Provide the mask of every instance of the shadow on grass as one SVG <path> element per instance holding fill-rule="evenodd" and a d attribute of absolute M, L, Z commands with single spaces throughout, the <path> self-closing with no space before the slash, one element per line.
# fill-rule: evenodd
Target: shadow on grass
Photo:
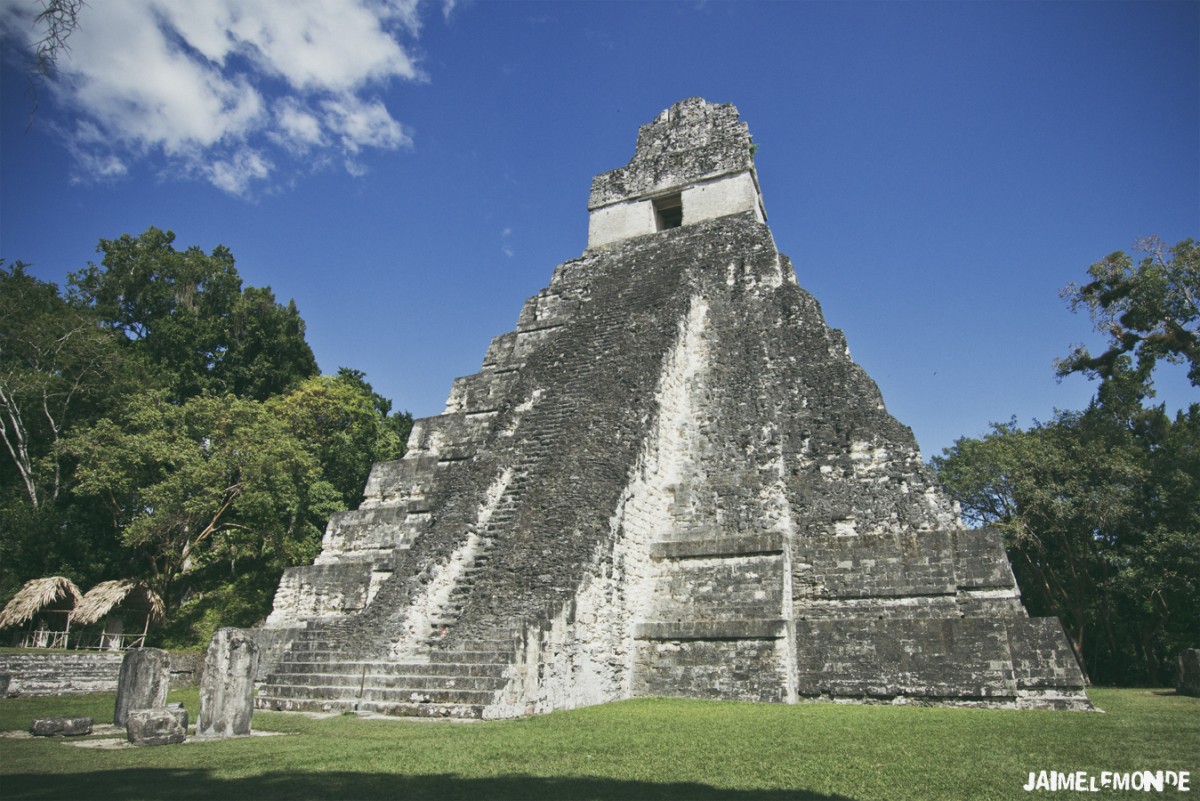
<path fill-rule="evenodd" d="M 43 774 L 14 774 L 3 777 L 4 800 L 73 798 L 102 799 L 168 799 L 178 801 L 297 799 L 423 799 L 485 801 L 501 799 L 572 801 L 611 799 L 622 801 L 646 801 L 664 799 L 702 801 L 853 801 L 846 797 L 799 790 L 741 790 L 720 788 L 698 783 L 654 783 L 591 777 L 554 778 L 514 775 L 486 778 L 465 778 L 447 774 L 414 776 L 399 774 L 335 772 L 294 774 L 270 773 L 244 778 L 214 778 L 205 770 L 129 769 L 50 776 Z"/>

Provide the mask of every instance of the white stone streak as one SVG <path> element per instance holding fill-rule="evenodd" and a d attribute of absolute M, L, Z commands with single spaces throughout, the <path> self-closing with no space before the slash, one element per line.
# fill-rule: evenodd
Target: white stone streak
<path fill-rule="evenodd" d="M 452 593 L 461 580 L 466 569 L 474 564 L 484 539 L 477 532 L 484 529 L 508 487 L 513 475 L 512 468 L 506 468 L 496 479 L 488 489 L 478 511 L 474 529 L 468 533 L 466 540 L 451 555 L 446 562 L 435 568 L 421 595 L 412 601 L 400 637 L 391 645 L 391 655 L 395 657 L 415 653 L 419 648 L 421 642 L 436 634 L 433 622 L 440 614 L 444 614 Z"/>
<path fill-rule="evenodd" d="M 708 366 L 706 299 L 694 296 L 687 316 L 681 322 L 676 342 L 667 357 L 657 391 L 658 415 L 640 453 L 634 473 L 610 521 L 613 539 L 592 557 L 593 574 L 545 633 L 532 626 L 522 658 L 512 672 L 513 681 L 506 695 L 510 705 L 496 714 L 543 712 L 630 697 L 634 655 L 634 630 L 652 611 L 652 591 L 660 570 L 648 556 L 651 543 L 669 540 L 676 523 L 675 490 L 695 456 L 696 426 L 695 387 Z"/>

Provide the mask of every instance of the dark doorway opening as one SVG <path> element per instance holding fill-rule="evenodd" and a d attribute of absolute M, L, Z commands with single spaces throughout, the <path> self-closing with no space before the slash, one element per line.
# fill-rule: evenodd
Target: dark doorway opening
<path fill-rule="evenodd" d="M 653 200 L 653 207 L 655 212 L 656 230 L 660 231 L 681 226 L 683 217 L 681 194 L 675 194 Z"/>

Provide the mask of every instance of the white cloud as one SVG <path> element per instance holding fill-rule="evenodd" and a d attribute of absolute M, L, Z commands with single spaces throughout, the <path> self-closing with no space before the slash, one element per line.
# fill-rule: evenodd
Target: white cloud
<path fill-rule="evenodd" d="M 362 147 L 376 147 L 388 149 L 411 146 L 412 140 L 401 125 L 391 117 L 385 106 L 378 99 L 365 103 L 352 96 L 344 96 L 337 99 L 325 101 L 322 105 L 325 115 L 325 126 L 340 136 L 340 140 L 345 150 L 350 153 L 358 153 Z"/>
<path fill-rule="evenodd" d="M 280 144 L 295 152 L 303 153 L 312 147 L 324 145 L 326 140 L 320 120 L 305 106 L 295 98 L 284 98 L 275 105 L 275 129 L 270 135 Z"/>
<path fill-rule="evenodd" d="M 415 37 L 420 31 L 418 0 L 205 0 L 201 3 L 172 0 L 107 0 L 86 5 L 59 63 L 54 90 L 81 118 L 68 145 L 81 172 L 110 177 L 120 174 L 132 159 L 159 154 L 182 164 L 184 174 L 201 175 L 225 191 L 242 196 L 281 169 L 268 151 L 283 160 L 308 155 L 295 169 L 329 161 L 327 152 L 314 157 L 312 150 L 341 150 L 352 173 L 362 172 L 359 156 L 364 148 L 391 150 L 412 145 L 411 133 L 394 118 L 375 91 L 391 80 L 421 81 L 426 78 L 400 36 Z M 0 10 L 23 10 L 22 18 L 41 7 L 35 0 L 0 0 Z M 41 34 L 25 25 L 27 45 Z"/>
<path fill-rule="evenodd" d="M 254 181 L 264 179 L 271 173 L 273 166 L 260 152 L 242 148 L 228 160 L 216 160 L 209 165 L 205 172 L 211 182 L 220 189 L 235 195 L 246 195 Z"/>

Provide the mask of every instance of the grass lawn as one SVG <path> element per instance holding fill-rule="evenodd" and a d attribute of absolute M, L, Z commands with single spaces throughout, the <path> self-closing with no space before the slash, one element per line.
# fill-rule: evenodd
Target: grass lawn
<path fill-rule="evenodd" d="M 285 734 L 157 747 L 106 749 L 76 747 L 65 740 L 0 738 L 0 799 L 171 799 L 467 799 L 477 801 L 496 799 L 659 799 L 771 801 L 786 799 L 997 799 L 1063 796 L 1022 790 L 1031 771 L 1190 771 L 1192 784 L 1200 786 L 1200 699 L 1177 696 L 1173 691 L 1093 689 L 1089 695 L 1105 713 L 1078 713 L 812 704 L 790 706 L 654 699 L 642 699 L 524 719 L 467 724 L 255 713 L 253 729 Z M 26 729 L 34 716 L 93 715 L 98 723 L 111 722 L 112 694 L 65 698 L 0 700 L 0 730 Z M 195 689 L 171 696 L 186 703 L 194 723 L 199 699 Z M 1119 797 L 1191 797 L 1172 788 L 1162 793 L 1114 792 Z"/>

